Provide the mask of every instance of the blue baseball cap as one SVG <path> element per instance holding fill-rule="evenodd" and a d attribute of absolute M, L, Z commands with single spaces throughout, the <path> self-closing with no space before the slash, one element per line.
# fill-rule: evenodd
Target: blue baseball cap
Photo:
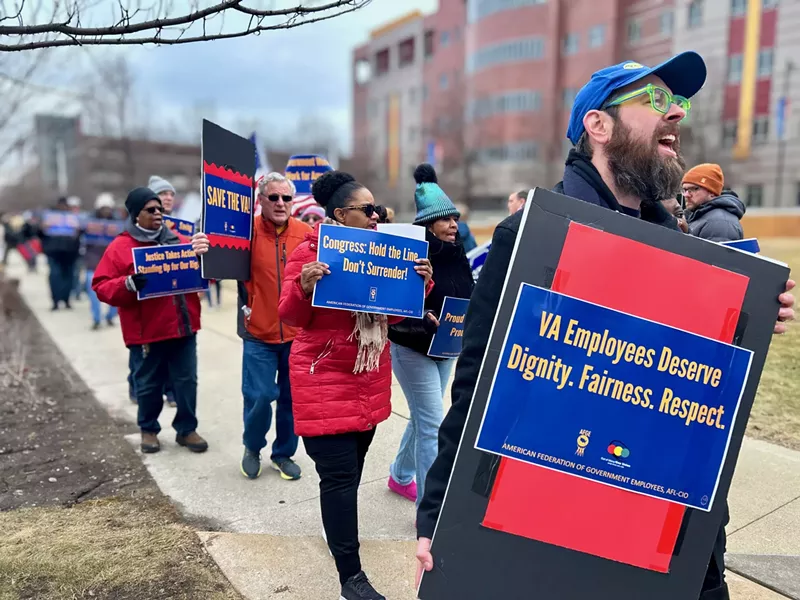
<path fill-rule="evenodd" d="M 573 105 L 566 137 L 575 145 L 584 131 L 583 118 L 588 111 L 600 109 L 604 102 L 617 90 L 653 74 L 661 78 L 674 94 L 690 98 L 702 88 L 706 80 L 707 70 L 704 60 L 699 54 L 693 51 L 688 51 L 679 54 L 653 68 L 632 61 L 628 61 L 602 69 L 594 73 L 588 83 L 578 92 Z"/>

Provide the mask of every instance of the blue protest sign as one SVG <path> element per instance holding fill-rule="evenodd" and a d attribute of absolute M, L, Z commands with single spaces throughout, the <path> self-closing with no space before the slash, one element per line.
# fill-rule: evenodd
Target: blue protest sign
<path fill-rule="evenodd" d="M 428 356 L 439 358 L 456 358 L 460 355 L 462 344 L 465 316 L 469 303 L 468 299 L 457 298 L 446 296 L 439 317 L 440 325 L 431 342 L 428 352 Z"/>
<path fill-rule="evenodd" d="M 42 213 L 42 228 L 45 234 L 52 237 L 77 236 L 80 229 L 80 218 L 78 214 L 62 211 L 53 211 L 49 210 Z"/>
<path fill-rule="evenodd" d="M 164 215 L 162 218 L 164 224 L 170 229 L 176 233 L 184 236 L 191 237 L 195 232 L 195 224 L 189 220 L 180 219 L 170 216 Z"/>
<path fill-rule="evenodd" d="M 475 447 L 480 449 L 634 492 L 711 511 L 753 352 L 530 285 L 521 284 Z"/>
<path fill-rule="evenodd" d="M 285 176 L 294 183 L 296 189 L 297 195 L 312 195 L 311 187 L 314 181 L 325 172 L 333 170 L 328 160 L 321 156 L 310 154 L 308 155 L 294 155 L 290 157 L 286 169 Z"/>
<path fill-rule="evenodd" d="M 88 219 L 83 226 L 84 241 L 88 245 L 95 245 L 106 246 L 111 243 L 116 236 L 124 230 L 125 226 L 125 221 L 104 219 Z"/>
<path fill-rule="evenodd" d="M 219 235 L 249 241 L 251 237 L 252 211 L 252 188 L 246 177 L 223 168 L 208 165 L 204 167 L 205 203 L 203 219 L 204 232 L 210 237 Z"/>
<path fill-rule="evenodd" d="M 474 280 L 477 281 L 484 262 L 485 262 L 491 247 L 491 241 L 472 249 L 468 254 L 467 252 L 467 258 L 469 261 Z"/>
<path fill-rule="evenodd" d="M 133 256 L 134 272 L 143 274 L 147 276 L 147 285 L 137 295 L 138 300 L 145 300 L 151 298 L 204 291 L 208 289 L 208 280 L 202 279 L 199 262 L 190 244 L 178 244 L 132 248 Z"/>
<path fill-rule="evenodd" d="M 757 254 L 760 252 L 760 247 L 758 243 L 757 238 L 749 238 L 747 239 L 723 242 L 719 242 L 723 245 L 739 249 L 750 253 Z"/>
<path fill-rule="evenodd" d="M 414 269 L 416 259 L 427 258 L 428 246 L 427 242 L 370 230 L 323 224 L 319 227 L 318 260 L 329 265 L 330 275 L 323 276 L 316 284 L 311 304 L 316 307 L 416 318 L 422 318 L 424 302 L 424 279 Z"/>

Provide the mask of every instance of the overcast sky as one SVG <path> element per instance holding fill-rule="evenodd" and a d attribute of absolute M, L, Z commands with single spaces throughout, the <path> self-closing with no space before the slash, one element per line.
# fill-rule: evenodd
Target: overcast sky
<path fill-rule="evenodd" d="M 178 46 L 99 48 L 89 49 L 90 56 L 101 57 L 111 52 L 123 52 L 136 73 L 137 93 L 149 95 L 153 122 L 176 124 L 183 128 L 191 127 L 191 116 L 200 107 L 204 115 L 227 127 L 241 129 L 247 121 L 257 121 L 265 135 L 272 130 L 277 138 L 294 132 L 298 120 L 305 115 L 330 120 L 345 151 L 350 151 L 351 50 L 368 39 L 371 30 L 414 9 L 430 12 L 436 9 L 437 0 L 374 0 L 365 9 L 332 20 L 299 28 L 232 40 L 198 43 Z M 269 2 L 253 0 L 247 4 L 269 6 Z M 92 16 L 94 21 L 108 19 L 99 13 Z M 235 22 L 226 20 L 225 29 L 235 28 Z M 57 102 L 62 109 L 69 110 L 69 103 Z M 71 50 L 73 56 L 77 53 L 87 55 L 85 50 Z M 81 85 L 72 81 L 62 86 Z"/>

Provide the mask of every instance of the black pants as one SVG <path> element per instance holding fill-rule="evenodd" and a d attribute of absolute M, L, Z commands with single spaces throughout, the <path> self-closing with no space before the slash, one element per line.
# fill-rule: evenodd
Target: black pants
<path fill-rule="evenodd" d="M 701 592 L 700 600 L 729 600 L 729 594 L 727 585 L 724 581 L 724 558 L 726 547 L 726 536 L 725 527 L 729 521 L 729 514 L 727 502 L 722 524 L 713 548 L 711 557 Z"/>
<path fill-rule="evenodd" d="M 320 498 L 322 519 L 330 550 L 334 557 L 341 584 L 361 570 L 361 565 L 359 553 L 357 496 L 366 454 L 375 434 L 374 428 L 370 431 L 302 438 L 307 453 L 314 462 L 320 481 Z"/>
<path fill-rule="evenodd" d="M 172 425 L 178 435 L 185 436 L 195 431 L 197 427 L 196 409 L 197 369 L 196 334 L 185 337 L 172 339 L 141 346 L 130 346 L 131 354 L 141 357 L 141 361 L 138 365 L 134 374 L 134 385 L 138 406 L 138 424 L 142 432 L 160 433 L 159 417 L 164 404 L 162 394 L 167 384 L 171 384 L 177 409 Z"/>
<path fill-rule="evenodd" d="M 53 305 L 57 306 L 59 302 L 69 303 L 72 290 L 75 265 L 75 260 L 64 260 L 48 257 L 49 267 L 50 267 L 49 280 Z"/>

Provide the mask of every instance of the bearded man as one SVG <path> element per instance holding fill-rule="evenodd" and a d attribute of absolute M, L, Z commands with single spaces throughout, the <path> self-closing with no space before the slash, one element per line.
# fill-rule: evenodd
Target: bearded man
<path fill-rule="evenodd" d="M 663 206 L 661 199 L 675 197 L 680 190 L 685 165 L 680 153 L 680 124 L 690 110 L 689 98 L 701 90 L 706 78 L 706 65 L 696 52 L 684 52 L 652 69 L 635 62 L 623 63 L 597 71 L 578 94 L 572 109 L 567 136 L 575 146 L 567 158 L 563 179 L 553 191 L 678 231 L 678 221 Z M 427 476 L 424 494 L 417 513 L 419 577 L 423 569 L 430 571 L 433 567 L 430 545 L 452 469 L 496 313 L 524 211 L 518 211 L 500 224 L 495 231 L 490 252 L 472 296 L 463 336 L 463 345 L 451 391 L 452 405 L 439 430 L 439 453 Z M 728 596 L 723 573 L 725 536 L 724 524 L 712 554 L 701 596 L 701 600 L 726 600 Z M 795 286 L 789 280 L 786 292 L 778 297 L 782 305 L 774 332 L 783 333 L 793 316 L 794 297 L 787 292 Z"/>

